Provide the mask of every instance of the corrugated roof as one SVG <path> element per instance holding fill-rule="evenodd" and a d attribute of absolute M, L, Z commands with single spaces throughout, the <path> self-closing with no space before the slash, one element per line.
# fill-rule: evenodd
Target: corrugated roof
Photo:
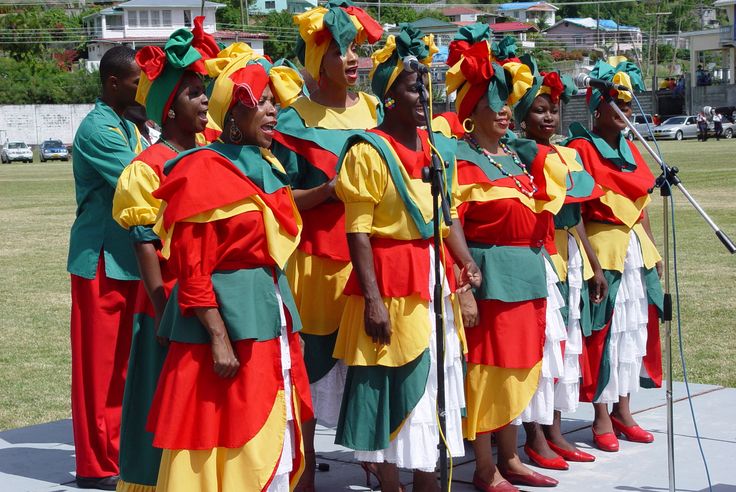
<path fill-rule="evenodd" d="M 520 22 L 504 22 L 498 23 L 489 24 L 493 32 L 525 32 L 531 30 L 538 30 L 534 25 L 526 23 Z"/>
<path fill-rule="evenodd" d="M 509 3 L 499 4 L 496 6 L 498 10 L 503 11 L 527 10 L 532 8 L 541 6 L 546 7 L 552 7 L 548 10 L 557 10 L 557 8 L 552 5 L 545 2 L 511 2 Z"/>
<path fill-rule="evenodd" d="M 196 9 L 194 8 L 201 8 L 202 4 L 201 0 L 132 0 L 119 4 L 118 7 L 125 8 L 157 7 L 169 7 L 174 8 L 179 7 Z M 218 8 L 225 7 L 225 4 L 207 1 L 205 3 L 205 7 L 212 8 Z"/>
<path fill-rule="evenodd" d="M 637 27 L 618 24 L 614 21 L 609 19 L 599 19 L 599 25 L 601 30 L 612 31 L 620 30 L 629 31 L 638 31 L 641 30 Z M 562 22 L 566 22 L 590 29 L 598 29 L 598 22 L 596 19 L 588 17 L 589 18 L 565 18 L 557 22 L 556 26 Z"/>
<path fill-rule="evenodd" d="M 451 7 L 442 10 L 442 14 L 446 16 L 462 15 L 471 14 L 482 14 L 486 13 L 480 10 L 464 7 Z"/>

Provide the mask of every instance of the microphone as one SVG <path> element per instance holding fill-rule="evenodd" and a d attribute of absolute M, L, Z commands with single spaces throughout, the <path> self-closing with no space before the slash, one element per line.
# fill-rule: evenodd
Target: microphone
<path fill-rule="evenodd" d="M 603 80 L 590 77 L 588 74 L 580 73 L 575 78 L 575 82 L 577 86 L 590 87 L 605 91 L 609 91 L 613 89 L 622 91 L 631 92 L 628 87 Z"/>
<path fill-rule="evenodd" d="M 422 74 L 428 73 L 428 67 L 420 63 L 416 56 L 408 56 L 403 58 L 403 70 L 409 72 L 414 72 Z"/>

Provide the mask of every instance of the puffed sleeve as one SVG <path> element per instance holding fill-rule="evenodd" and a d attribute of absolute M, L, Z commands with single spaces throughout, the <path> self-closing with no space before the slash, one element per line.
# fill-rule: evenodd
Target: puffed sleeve
<path fill-rule="evenodd" d="M 342 163 L 335 189 L 337 196 L 345 203 L 346 233 L 371 233 L 373 222 L 374 208 L 381 200 L 386 189 L 388 176 L 386 166 L 377 150 L 369 144 L 360 142 L 354 145 L 347 152 Z"/>
<path fill-rule="evenodd" d="M 123 170 L 117 183 L 113 201 L 112 215 L 115 221 L 130 232 L 131 238 L 134 242 L 151 242 L 159 239 L 152 231 L 152 226 L 156 221 L 162 201 L 154 197 L 153 193 L 160 185 L 159 177 L 151 167 L 142 161 L 134 161 Z"/>
<path fill-rule="evenodd" d="M 181 312 L 185 315 L 191 315 L 194 308 L 218 307 L 211 277 L 216 265 L 218 244 L 217 221 L 202 223 L 178 222 L 174 231 L 171 244 L 171 255 L 169 260 L 177 274 L 179 285 L 178 301 Z"/>

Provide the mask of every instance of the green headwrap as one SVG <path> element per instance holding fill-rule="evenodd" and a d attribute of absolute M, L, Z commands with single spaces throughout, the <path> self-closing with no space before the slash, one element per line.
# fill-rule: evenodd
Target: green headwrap
<path fill-rule="evenodd" d="M 406 23 L 401 23 L 399 35 L 389 36 L 384 47 L 373 54 L 373 69 L 370 74 L 372 91 L 381 98 L 385 95 L 403 68 L 403 58 L 414 55 L 422 64 L 429 65 L 434 55 L 438 50 L 434 43 L 433 35 L 426 35 L 420 30 L 413 27 Z"/>
<path fill-rule="evenodd" d="M 645 91 L 645 86 L 641 70 L 633 63 L 629 61 L 624 57 L 610 57 L 607 63 L 601 60 L 596 63 L 593 69 L 590 73 L 590 77 L 608 81 L 628 87 L 632 90 L 641 91 Z M 588 108 L 591 113 L 595 111 L 603 100 L 603 94 L 599 89 L 589 88 L 587 95 Z M 616 98 L 627 102 L 632 99 L 631 93 L 627 91 L 617 91 Z"/>

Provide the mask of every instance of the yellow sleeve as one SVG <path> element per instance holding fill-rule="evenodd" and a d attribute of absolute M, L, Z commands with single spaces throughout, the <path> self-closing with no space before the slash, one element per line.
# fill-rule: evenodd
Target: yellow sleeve
<path fill-rule="evenodd" d="M 155 223 L 162 202 L 151 194 L 160 186 L 160 181 L 153 169 L 142 161 L 134 161 L 123 170 L 118 180 L 113 200 L 113 219 L 125 229 L 137 226 L 149 226 Z"/>
<path fill-rule="evenodd" d="M 337 196 L 345 203 L 346 227 L 346 233 L 371 233 L 373 222 L 374 208 L 381 200 L 386 189 L 388 177 L 386 166 L 376 149 L 367 143 L 358 143 L 350 148 L 343 161 L 338 177 L 335 189 Z"/>

